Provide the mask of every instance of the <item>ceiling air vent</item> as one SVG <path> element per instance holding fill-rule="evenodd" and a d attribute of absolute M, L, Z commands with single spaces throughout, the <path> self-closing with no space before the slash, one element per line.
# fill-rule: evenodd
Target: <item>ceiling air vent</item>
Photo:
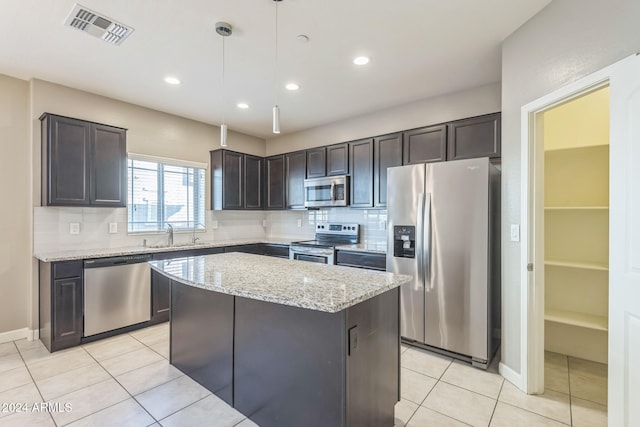
<path fill-rule="evenodd" d="M 120 45 L 134 30 L 134 29 L 95 12 L 81 5 L 76 4 L 66 20 L 65 25 L 78 29 L 101 39 L 113 45 Z"/>

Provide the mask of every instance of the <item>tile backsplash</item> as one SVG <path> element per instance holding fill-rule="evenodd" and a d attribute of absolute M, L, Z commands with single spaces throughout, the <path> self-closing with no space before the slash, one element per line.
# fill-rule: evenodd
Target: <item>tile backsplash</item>
<path fill-rule="evenodd" d="M 329 208 L 325 209 L 306 211 L 207 211 L 205 217 L 206 232 L 196 232 L 201 241 L 225 241 L 239 239 L 262 239 L 272 237 L 289 238 L 293 240 L 308 240 L 314 237 L 316 223 L 321 222 L 340 222 L 360 224 L 360 240 L 364 243 L 376 243 L 386 241 L 387 210 L 369 209 Z M 149 234 L 127 234 L 127 208 L 34 207 L 34 253 L 43 253 L 64 250 L 141 246 L 145 238 L 149 246 L 167 242 L 167 233 Z M 176 232 L 174 238 L 176 244 L 189 242 L 194 234 L 190 232 Z M 80 234 L 70 234 L 70 223 L 80 223 Z M 117 223 L 117 233 L 109 233 L 109 223 Z"/>

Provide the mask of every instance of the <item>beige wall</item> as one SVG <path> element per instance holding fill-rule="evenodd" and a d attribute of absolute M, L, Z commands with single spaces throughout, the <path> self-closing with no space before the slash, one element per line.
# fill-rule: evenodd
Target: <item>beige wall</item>
<path fill-rule="evenodd" d="M 395 132 L 484 114 L 493 113 L 501 110 L 500 83 L 495 83 L 463 91 L 422 100 L 373 113 L 335 122 L 303 131 L 267 140 L 267 154 L 272 155 L 307 148 L 343 142 Z"/>
<path fill-rule="evenodd" d="M 640 3 L 636 0 L 612 0 L 606 1 L 586 0 L 554 0 L 547 7 L 507 38 L 503 44 L 502 61 L 502 170 L 503 230 L 507 230 L 510 224 L 520 224 L 521 208 L 520 179 L 521 107 L 573 81 L 577 80 L 640 50 L 640 33 L 637 26 L 640 21 Z M 509 241 L 509 233 L 503 233 L 503 335 L 502 360 L 505 365 L 517 373 L 521 373 L 520 297 L 524 284 L 520 282 L 521 269 L 525 267 L 520 264 L 521 249 L 519 243 Z"/>
<path fill-rule="evenodd" d="M 27 81 L 20 80 L 0 74 L 0 159 L 0 198 L 1 202 L 0 219 L 0 333 L 21 329 L 27 327 L 30 273 L 31 243 L 31 226 L 30 173 L 31 168 L 30 155 L 31 148 L 29 139 L 28 116 L 29 85 Z"/>

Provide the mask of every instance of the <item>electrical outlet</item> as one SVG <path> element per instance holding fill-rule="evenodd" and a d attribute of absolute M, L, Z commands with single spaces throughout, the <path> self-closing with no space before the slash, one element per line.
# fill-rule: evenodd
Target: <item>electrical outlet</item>
<path fill-rule="evenodd" d="M 109 234 L 116 234 L 118 231 L 118 224 L 113 222 L 111 223 L 109 223 Z"/>
<path fill-rule="evenodd" d="M 302 227 L 302 219 L 297 219 L 297 226 L 298 228 Z"/>
<path fill-rule="evenodd" d="M 385 220 L 381 220 L 379 224 L 379 228 L 382 230 L 386 230 L 387 228 L 387 221 Z"/>
<path fill-rule="evenodd" d="M 213 229 L 217 229 L 218 227 L 218 222 L 217 220 L 213 220 L 212 222 L 211 220 L 211 228 Z"/>
<path fill-rule="evenodd" d="M 520 240 L 520 233 L 519 224 L 511 224 L 510 229 L 510 240 L 513 242 L 519 242 Z"/>
<path fill-rule="evenodd" d="M 73 222 L 75 223 L 69 223 L 69 231 L 71 235 L 79 235 L 80 233 L 80 223 L 79 223 Z"/>
<path fill-rule="evenodd" d="M 266 228 L 267 226 L 267 221 L 268 220 L 264 219 L 262 221 L 262 227 Z"/>

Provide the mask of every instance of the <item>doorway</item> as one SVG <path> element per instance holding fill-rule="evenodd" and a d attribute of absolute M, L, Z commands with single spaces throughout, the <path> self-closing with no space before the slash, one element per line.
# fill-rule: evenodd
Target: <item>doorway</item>
<path fill-rule="evenodd" d="M 535 169 L 542 172 L 541 194 L 536 200 L 534 210 L 540 220 L 536 222 L 536 251 L 544 261 L 543 270 L 536 278 L 536 288 L 544 291 L 544 389 L 571 395 L 571 400 L 581 401 L 606 413 L 607 398 L 609 242 L 609 86 L 605 85 L 535 114 L 539 132 L 535 142 L 542 145 L 542 152 L 537 150 L 534 162 L 542 164 Z"/>

